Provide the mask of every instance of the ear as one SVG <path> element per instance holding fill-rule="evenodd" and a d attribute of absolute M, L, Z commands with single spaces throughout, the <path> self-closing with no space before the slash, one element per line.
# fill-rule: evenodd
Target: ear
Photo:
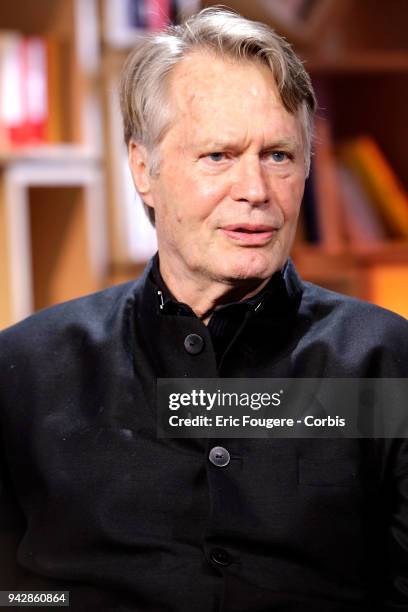
<path fill-rule="evenodd" d="M 144 146 L 132 140 L 128 144 L 128 156 L 129 164 L 135 186 L 142 198 L 145 204 L 149 206 L 154 207 L 151 190 L 152 184 L 152 178 L 149 173 L 148 154 Z"/>

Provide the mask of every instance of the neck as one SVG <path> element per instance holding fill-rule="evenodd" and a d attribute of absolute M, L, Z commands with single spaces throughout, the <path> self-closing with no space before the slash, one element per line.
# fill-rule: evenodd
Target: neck
<path fill-rule="evenodd" d="M 176 276 L 172 270 L 171 266 L 167 266 L 165 262 L 160 261 L 160 272 L 164 282 L 172 294 L 178 301 L 189 305 L 196 315 L 206 324 L 207 324 L 215 308 L 220 305 L 244 300 L 254 296 L 263 289 L 270 279 L 251 279 L 234 283 L 225 281 L 200 277 L 193 277 L 190 275 L 186 275 L 180 284 L 180 273 Z"/>

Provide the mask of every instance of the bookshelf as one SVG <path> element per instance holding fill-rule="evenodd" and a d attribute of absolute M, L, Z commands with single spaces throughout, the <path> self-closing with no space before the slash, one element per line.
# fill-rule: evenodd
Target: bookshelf
<path fill-rule="evenodd" d="M 52 84 L 48 91 L 49 115 L 45 141 L 8 146 L 0 127 L 0 329 L 31 313 L 33 310 L 138 276 L 155 244 L 127 173 L 116 87 L 121 67 L 139 31 L 124 21 L 127 0 L 16 0 L 0 3 L 0 42 L 2 31 L 43 38 L 47 42 Z M 323 226 L 316 241 L 310 242 L 303 223 L 298 233 L 293 256 L 302 277 L 335 290 L 366 299 L 408 316 L 408 239 L 386 234 L 380 239 L 369 241 L 346 238 L 344 210 L 336 167 L 341 144 L 365 134 L 375 140 L 406 192 L 408 188 L 408 160 L 404 150 L 408 137 L 405 113 L 408 85 L 408 46 L 405 29 L 408 7 L 405 0 L 391 0 L 386 12 L 376 0 L 297 0 L 291 4 L 282 0 L 228 0 L 224 4 L 250 18 L 267 22 L 289 38 L 311 74 L 320 102 L 318 133 L 314 155 L 315 211 Z M 179 18 L 216 3 L 209 0 L 178 0 Z M 293 19 L 287 6 L 291 5 L 302 9 Z"/>
<path fill-rule="evenodd" d="M 305 237 L 304 228 L 300 228 L 293 255 L 296 264 L 303 277 L 326 287 L 374 302 L 408 316 L 408 290 L 401 289 L 408 286 L 408 240 L 403 236 L 385 234 L 381 239 L 367 241 L 346 237 L 342 191 L 336 166 L 340 144 L 368 134 L 382 151 L 385 158 L 407 192 L 408 188 L 408 160 L 405 154 L 405 144 L 408 137 L 405 110 L 408 90 L 408 46 L 404 25 L 408 16 L 408 7 L 405 0 L 392 0 L 386 13 L 376 0 L 325 0 L 320 3 L 306 0 L 289 3 L 279 0 L 262 1 L 230 0 L 223 4 L 250 18 L 266 22 L 289 38 L 304 61 L 315 85 L 320 104 L 314 160 L 315 213 L 320 219 L 320 233 L 318 242 L 310 243 Z M 140 272 L 142 263 L 131 258 L 124 236 L 127 215 L 111 206 L 114 211 L 111 224 L 114 229 L 110 282 L 117 282 Z M 103 57 L 107 91 L 115 91 L 117 75 L 131 45 L 131 36 L 127 30 L 122 38 L 116 29 L 115 36 L 105 37 Z M 118 137 L 120 129 L 116 105 L 110 97 L 106 124 L 111 130 L 108 140 L 109 168 L 119 158 L 122 145 Z M 119 187 L 113 188 L 120 175 L 117 171 L 110 179 L 110 202 L 121 193 Z M 291 19 L 289 4 L 298 8 L 298 14 Z M 203 0 L 200 6 L 210 6 L 219 3 Z"/>
<path fill-rule="evenodd" d="M 9 99 L 0 93 L 0 328 L 5 327 L 41 308 L 102 288 L 106 278 L 107 260 L 105 192 L 102 150 L 99 35 L 99 17 L 97 0 L 16 0 L 0 3 L 0 80 L 7 81 Z M 31 60 L 28 41 L 35 41 L 36 60 Z M 33 95 L 37 102 L 37 116 L 30 108 L 30 99 Z M 14 107 L 20 109 L 19 113 L 9 113 Z"/>
<path fill-rule="evenodd" d="M 302 277 L 332 289 L 371 301 L 408 317 L 408 238 L 402 232 L 385 230 L 381 237 L 367 239 L 367 231 L 358 238 L 355 201 L 346 190 L 338 169 L 343 143 L 356 143 L 361 136 L 368 136 L 381 151 L 387 164 L 405 193 L 405 218 L 408 223 L 408 159 L 406 153 L 408 127 L 405 119 L 408 90 L 408 44 L 405 28 L 408 16 L 408 4 L 403 0 L 391 0 L 385 12 L 383 6 L 374 0 L 325 0 L 319 3 L 312 0 L 299 0 L 289 3 L 279 0 L 262 1 L 229 0 L 226 5 L 252 19 L 266 22 L 291 41 L 312 77 L 319 103 L 313 166 L 314 215 L 319 226 L 318 239 L 310 242 L 304 226 L 299 229 L 292 256 Z M 354 216 L 352 240 L 346 224 L 345 204 Z M 386 206 L 395 206 L 394 197 L 389 197 Z M 210 6 L 217 3 L 204 0 L 203 5 Z M 305 202 L 301 214 L 305 215 Z"/>
<path fill-rule="evenodd" d="M 316 159 L 321 149 L 329 148 L 333 157 L 321 166 L 326 169 L 339 161 L 343 145 L 366 135 L 380 148 L 392 173 L 396 176 L 406 197 L 408 189 L 408 163 L 405 147 L 408 131 L 405 119 L 408 90 L 408 45 L 402 28 L 408 16 L 407 3 L 393 0 L 386 15 L 372 0 L 349 1 L 340 19 L 327 21 L 326 30 L 319 45 L 301 45 L 296 48 L 305 61 L 315 86 L 320 104 L 319 117 L 328 127 L 329 134 L 316 140 Z M 386 228 L 385 235 L 380 239 L 370 241 L 362 236 L 351 241 L 344 238 L 344 204 L 339 196 L 345 187 L 337 175 L 332 184 L 332 193 L 315 203 L 318 208 L 324 208 L 334 227 L 338 228 L 337 241 L 323 240 L 317 244 L 309 245 L 298 242 L 294 255 L 297 266 L 304 277 L 334 289 L 371 301 L 408 317 L 408 239 L 405 235 L 393 232 Z M 390 196 L 386 204 L 390 209 L 396 205 L 395 198 Z M 408 200 L 405 196 L 406 215 L 408 219 Z M 352 209 L 355 203 L 352 199 L 349 204 Z M 353 224 L 357 225 L 356 213 Z"/>
<path fill-rule="evenodd" d="M 1 300 L 2 307 L 1 316 L 3 321 L 21 319 L 38 309 L 97 289 L 102 286 L 106 268 L 106 254 L 104 216 L 101 206 L 103 199 L 103 185 L 100 171 L 96 164 L 85 164 L 81 161 L 69 162 L 65 159 L 63 163 L 22 162 L 10 164 L 1 174 L 2 182 L 1 186 L 4 239 L 1 243 L 1 259 L 5 262 L 2 277 L 2 296 L 9 298 Z"/>
<path fill-rule="evenodd" d="M 109 274 L 107 278 L 107 284 L 120 282 L 139 275 L 146 261 L 156 250 L 155 234 L 142 208 L 142 204 L 134 189 L 127 163 L 127 154 L 123 140 L 123 129 L 119 108 L 118 91 L 119 75 L 125 59 L 143 30 L 140 23 L 141 13 L 136 20 L 133 11 L 133 26 L 129 21 L 129 0 L 100 0 L 102 52 L 102 70 L 104 122 L 105 129 L 104 138 L 107 145 L 105 150 L 106 176 L 108 207 L 110 258 Z M 150 0 L 144 16 L 144 24 L 145 30 L 161 28 L 170 18 L 174 21 L 185 18 L 201 9 L 200 0 L 178 0 L 174 2 L 163 0 Z M 160 15 L 159 22 L 156 15 Z"/>

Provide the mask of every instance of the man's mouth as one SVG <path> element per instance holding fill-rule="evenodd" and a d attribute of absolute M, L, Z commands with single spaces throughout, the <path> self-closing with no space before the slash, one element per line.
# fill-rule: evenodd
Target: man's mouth
<path fill-rule="evenodd" d="M 228 237 L 245 245 L 254 246 L 261 246 L 269 241 L 277 230 L 277 228 L 268 225 L 248 224 L 232 224 L 220 228 L 223 233 Z"/>

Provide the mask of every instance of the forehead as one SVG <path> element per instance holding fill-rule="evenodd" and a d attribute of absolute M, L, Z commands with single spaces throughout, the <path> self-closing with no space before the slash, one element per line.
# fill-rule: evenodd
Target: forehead
<path fill-rule="evenodd" d="M 256 61 L 239 61 L 227 58 L 220 58 L 210 52 L 198 51 L 190 54 L 174 68 L 169 83 L 171 105 L 176 117 L 176 124 L 183 123 L 188 130 L 199 130 L 203 128 L 207 131 L 222 129 L 224 133 L 230 132 L 233 137 L 235 132 L 246 129 L 252 131 L 261 130 L 264 134 L 269 131 L 298 131 L 297 118 L 286 110 L 280 97 L 272 72 L 267 66 Z"/>

